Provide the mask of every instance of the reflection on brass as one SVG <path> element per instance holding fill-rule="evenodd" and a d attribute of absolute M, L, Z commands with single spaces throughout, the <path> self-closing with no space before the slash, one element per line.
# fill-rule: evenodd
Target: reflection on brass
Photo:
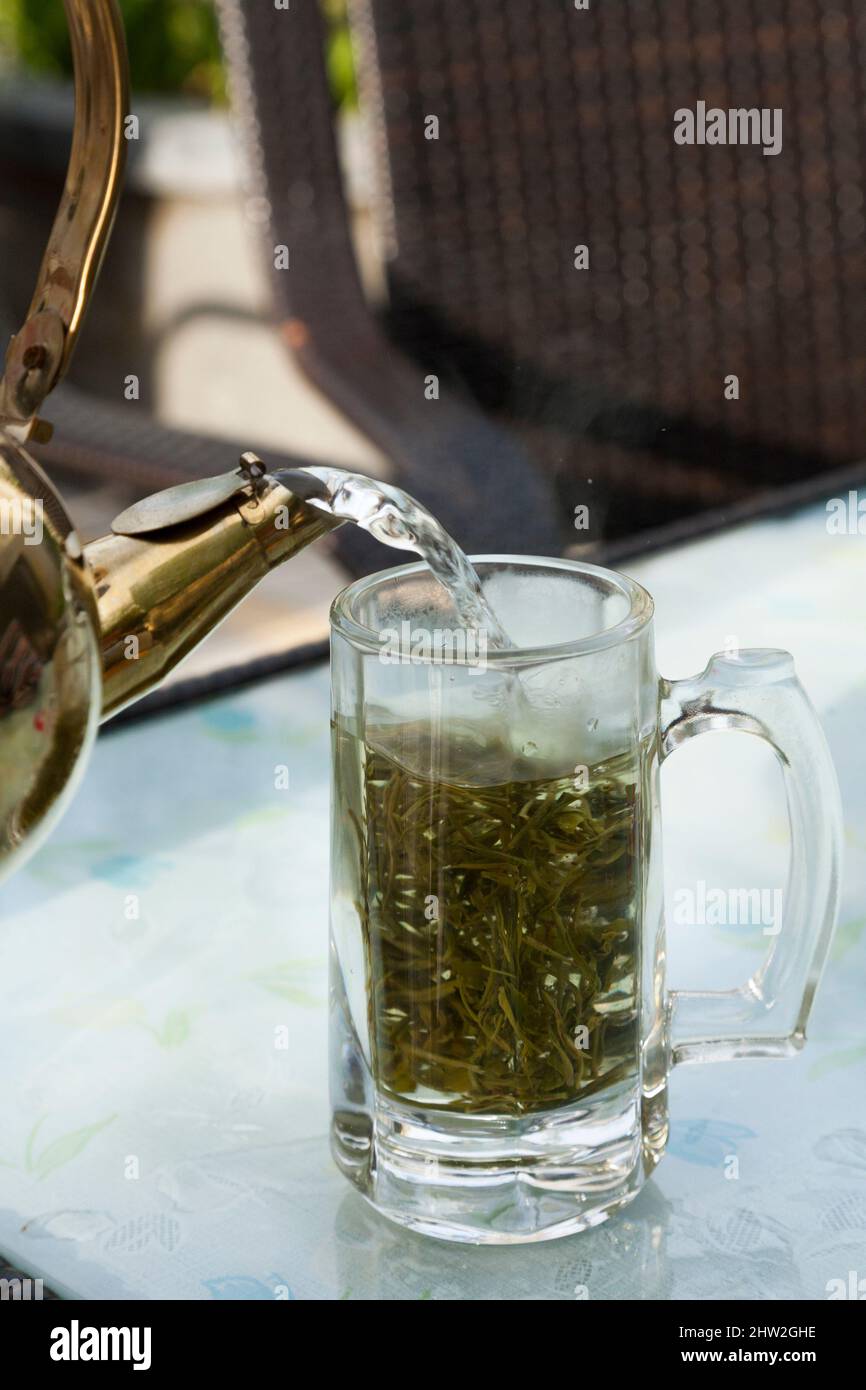
<path fill-rule="evenodd" d="M 99 722 L 156 686 L 263 576 L 338 523 L 306 506 L 249 453 L 234 472 L 167 490 L 130 508 L 115 522 L 115 533 L 82 549 L 58 492 L 22 445 L 29 438 L 49 438 L 50 426 L 35 415 L 67 366 L 106 245 L 116 207 L 125 145 L 123 129 L 128 87 L 125 44 L 115 0 L 65 0 L 75 63 L 75 126 L 67 181 L 26 322 L 11 344 L 0 389 L 0 878 L 32 851 L 63 810 L 77 784 Z"/>
<path fill-rule="evenodd" d="M 251 487 L 213 508 L 203 517 L 142 537 L 110 535 L 86 547 L 85 554 L 96 587 L 103 669 L 102 718 L 107 718 L 155 687 L 204 638 L 271 569 L 287 560 L 338 524 L 333 518 L 305 506 L 275 479 L 265 476 L 259 493 Z"/>
<path fill-rule="evenodd" d="M 75 561 L 70 553 L 71 524 L 60 501 L 37 465 L 17 444 L 0 434 L 0 643 L 0 873 L 12 867 L 20 849 L 48 830 L 68 799 L 96 730 L 101 684 L 100 659 L 96 634 L 97 615 L 90 577 L 82 559 Z M 31 544 L 14 520 L 38 500 L 42 521 L 41 538 Z"/>
<path fill-rule="evenodd" d="M 30 703 L 36 691 L 44 665 L 17 619 L 13 619 L 0 637 L 0 718 L 12 711 Z"/>
<path fill-rule="evenodd" d="M 305 505 L 277 479 L 262 472 L 241 481 L 241 489 L 192 519 L 136 536 L 109 535 L 82 549 L 61 500 L 43 472 L 18 443 L 0 431 L 0 878 L 10 870 L 23 847 L 31 851 L 61 812 L 74 789 L 100 720 L 109 717 L 158 685 L 267 573 L 341 523 Z M 42 538 L 29 537 L 13 521 L 37 505 L 42 519 Z"/>
<path fill-rule="evenodd" d="M 75 71 L 75 119 L 67 179 L 25 323 L 11 343 L 6 357 L 6 372 L 0 387 L 0 422 L 30 425 L 46 396 L 66 371 L 113 224 L 125 158 L 124 118 L 128 107 L 128 66 L 123 28 L 115 0 L 64 0 L 70 31 Z"/>

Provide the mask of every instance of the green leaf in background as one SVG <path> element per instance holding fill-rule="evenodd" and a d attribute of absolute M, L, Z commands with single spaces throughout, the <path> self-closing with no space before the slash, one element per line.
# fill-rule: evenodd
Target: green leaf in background
<path fill-rule="evenodd" d="M 344 5 L 330 7 L 343 11 L 342 17 L 337 18 L 330 30 L 327 49 L 327 59 L 331 94 L 336 105 L 341 108 L 355 107 L 357 103 L 357 92 L 353 50 L 349 27 L 345 20 Z"/>
<path fill-rule="evenodd" d="M 120 0 L 132 81 L 132 92 L 185 92 L 214 101 L 225 101 L 225 83 L 217 24 L 213 8 L 206 0 Z M 49 76 L 72 76 L 72 54 L 63 5 L 59 0 L 0 0 L 0 37 L 24 68 Z"/>
<path fill-rule="evenodd" d="M 39 1180 L 44 1179 L 49 1173 L 71 1161 L 88 1145 L 91 1139 L 112 1123 L 116 1116 L 112 1115 L 102 1121 L 69 1132 L 50 1143 L 38 1156 L 35 1152 L 35 1138 L 43 1122 L 39 1121 L 32 1131 L 28 1140 L 25 1159 L 25 1169 Z"/>
<path fill-rule="evenodd" d="M 127 36 L 133 93 L 187 93 L 222 105 L 226 100 L 226 82 L 216 17 L 211 0 L 118 0 Z M 71 50 L 62 0 L 0 0 L 0 51 L 34 73 L 68 79 L 72 73 Z M 344 0 L 324 0 L 323 6 L 328 25 L 327 58 L 333 96 L 338 106 L 355 104 L 355 77 Z"/>
<path fill-rule="evenodd" d="M 185 92 L 215 101 L 225 100 L 225 85 L 216 16 L 208 0 L 118 0 L 127 38 L 133 92 Z M 0 0 L 0 40 L 24 67 L 36 73 L 68 78 L 72 73 L 71 49 L 62 0 Z"/>

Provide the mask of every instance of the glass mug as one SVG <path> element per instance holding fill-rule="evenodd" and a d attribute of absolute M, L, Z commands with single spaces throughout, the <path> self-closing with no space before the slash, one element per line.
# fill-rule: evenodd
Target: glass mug
<path fill-rule="evenodd" d="M 654 659 L 652 598 L 639 584 L 614 572 L 568 560 L 489 556 L 475 561 L 489 603 L 517 646 L 489 651 L 482 633 L 462 632 L 448 597 L 421 563 L 362 578 L 339 595 L 332 608 L 331 1084 L 333 1153 L 341 1170 L 383 1215 L 426 1234 L 475 1243 L 516 1243 L 563 1236 L 597 1224 L 633 1198 L 663 1154 L 668 1134 L 667 1076 L 675 1063 L 793 1055 L 799 1048 L 836 917 L 841 813 L 835 774 L 820 726 L 786 653 L 767 649 L 713 656 L 702 675 L 674 682 L 658 677 Z M 757 974 L 735 990 L 684 992 L 666 988 L 658 769 L 685 740 L 714 729 L 755 733 L 771 745 L 784 769 L 792 849 L 783 921 Z"/>

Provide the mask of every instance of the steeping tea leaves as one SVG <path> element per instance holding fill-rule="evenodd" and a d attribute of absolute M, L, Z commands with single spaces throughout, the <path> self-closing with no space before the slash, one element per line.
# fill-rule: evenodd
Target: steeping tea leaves
<path fill-rule="evenodd" d="M 349 812 L 358 862 L 359 911 L 364 939 L 371 1063 L 377 1084 L 396 1097 L 465 1113 L 519 1115 L 566 1105 L 636 1074 L 638 1065 L 637 921 L 640 818 L 638 764 L 635 752 L 590 767 L 584 777 L 527 778 L 480 785 L 419 775 L 370 742 L 361 749 L 363 797 Z"/>

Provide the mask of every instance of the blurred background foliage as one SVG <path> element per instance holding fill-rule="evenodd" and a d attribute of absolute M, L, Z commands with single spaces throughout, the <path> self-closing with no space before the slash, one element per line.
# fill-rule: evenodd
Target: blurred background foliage
<path fill-rule="evenodd" d="M 133 93 L 187 93 L 221 105 L 228 98 L 215 12 L 208 0 L 118 0 L 127 34 Z M 61 0 L 0 0 L 0 44 L 10 60 L 37 75 L 71 78 L 72 61 L 64 9 Z M 334 99 L 338 106 L 354 106 L 356 99 L 355 76 L 346 12 L 346 0 L 321 0 L 328 23 L 328 60 Z"/>

